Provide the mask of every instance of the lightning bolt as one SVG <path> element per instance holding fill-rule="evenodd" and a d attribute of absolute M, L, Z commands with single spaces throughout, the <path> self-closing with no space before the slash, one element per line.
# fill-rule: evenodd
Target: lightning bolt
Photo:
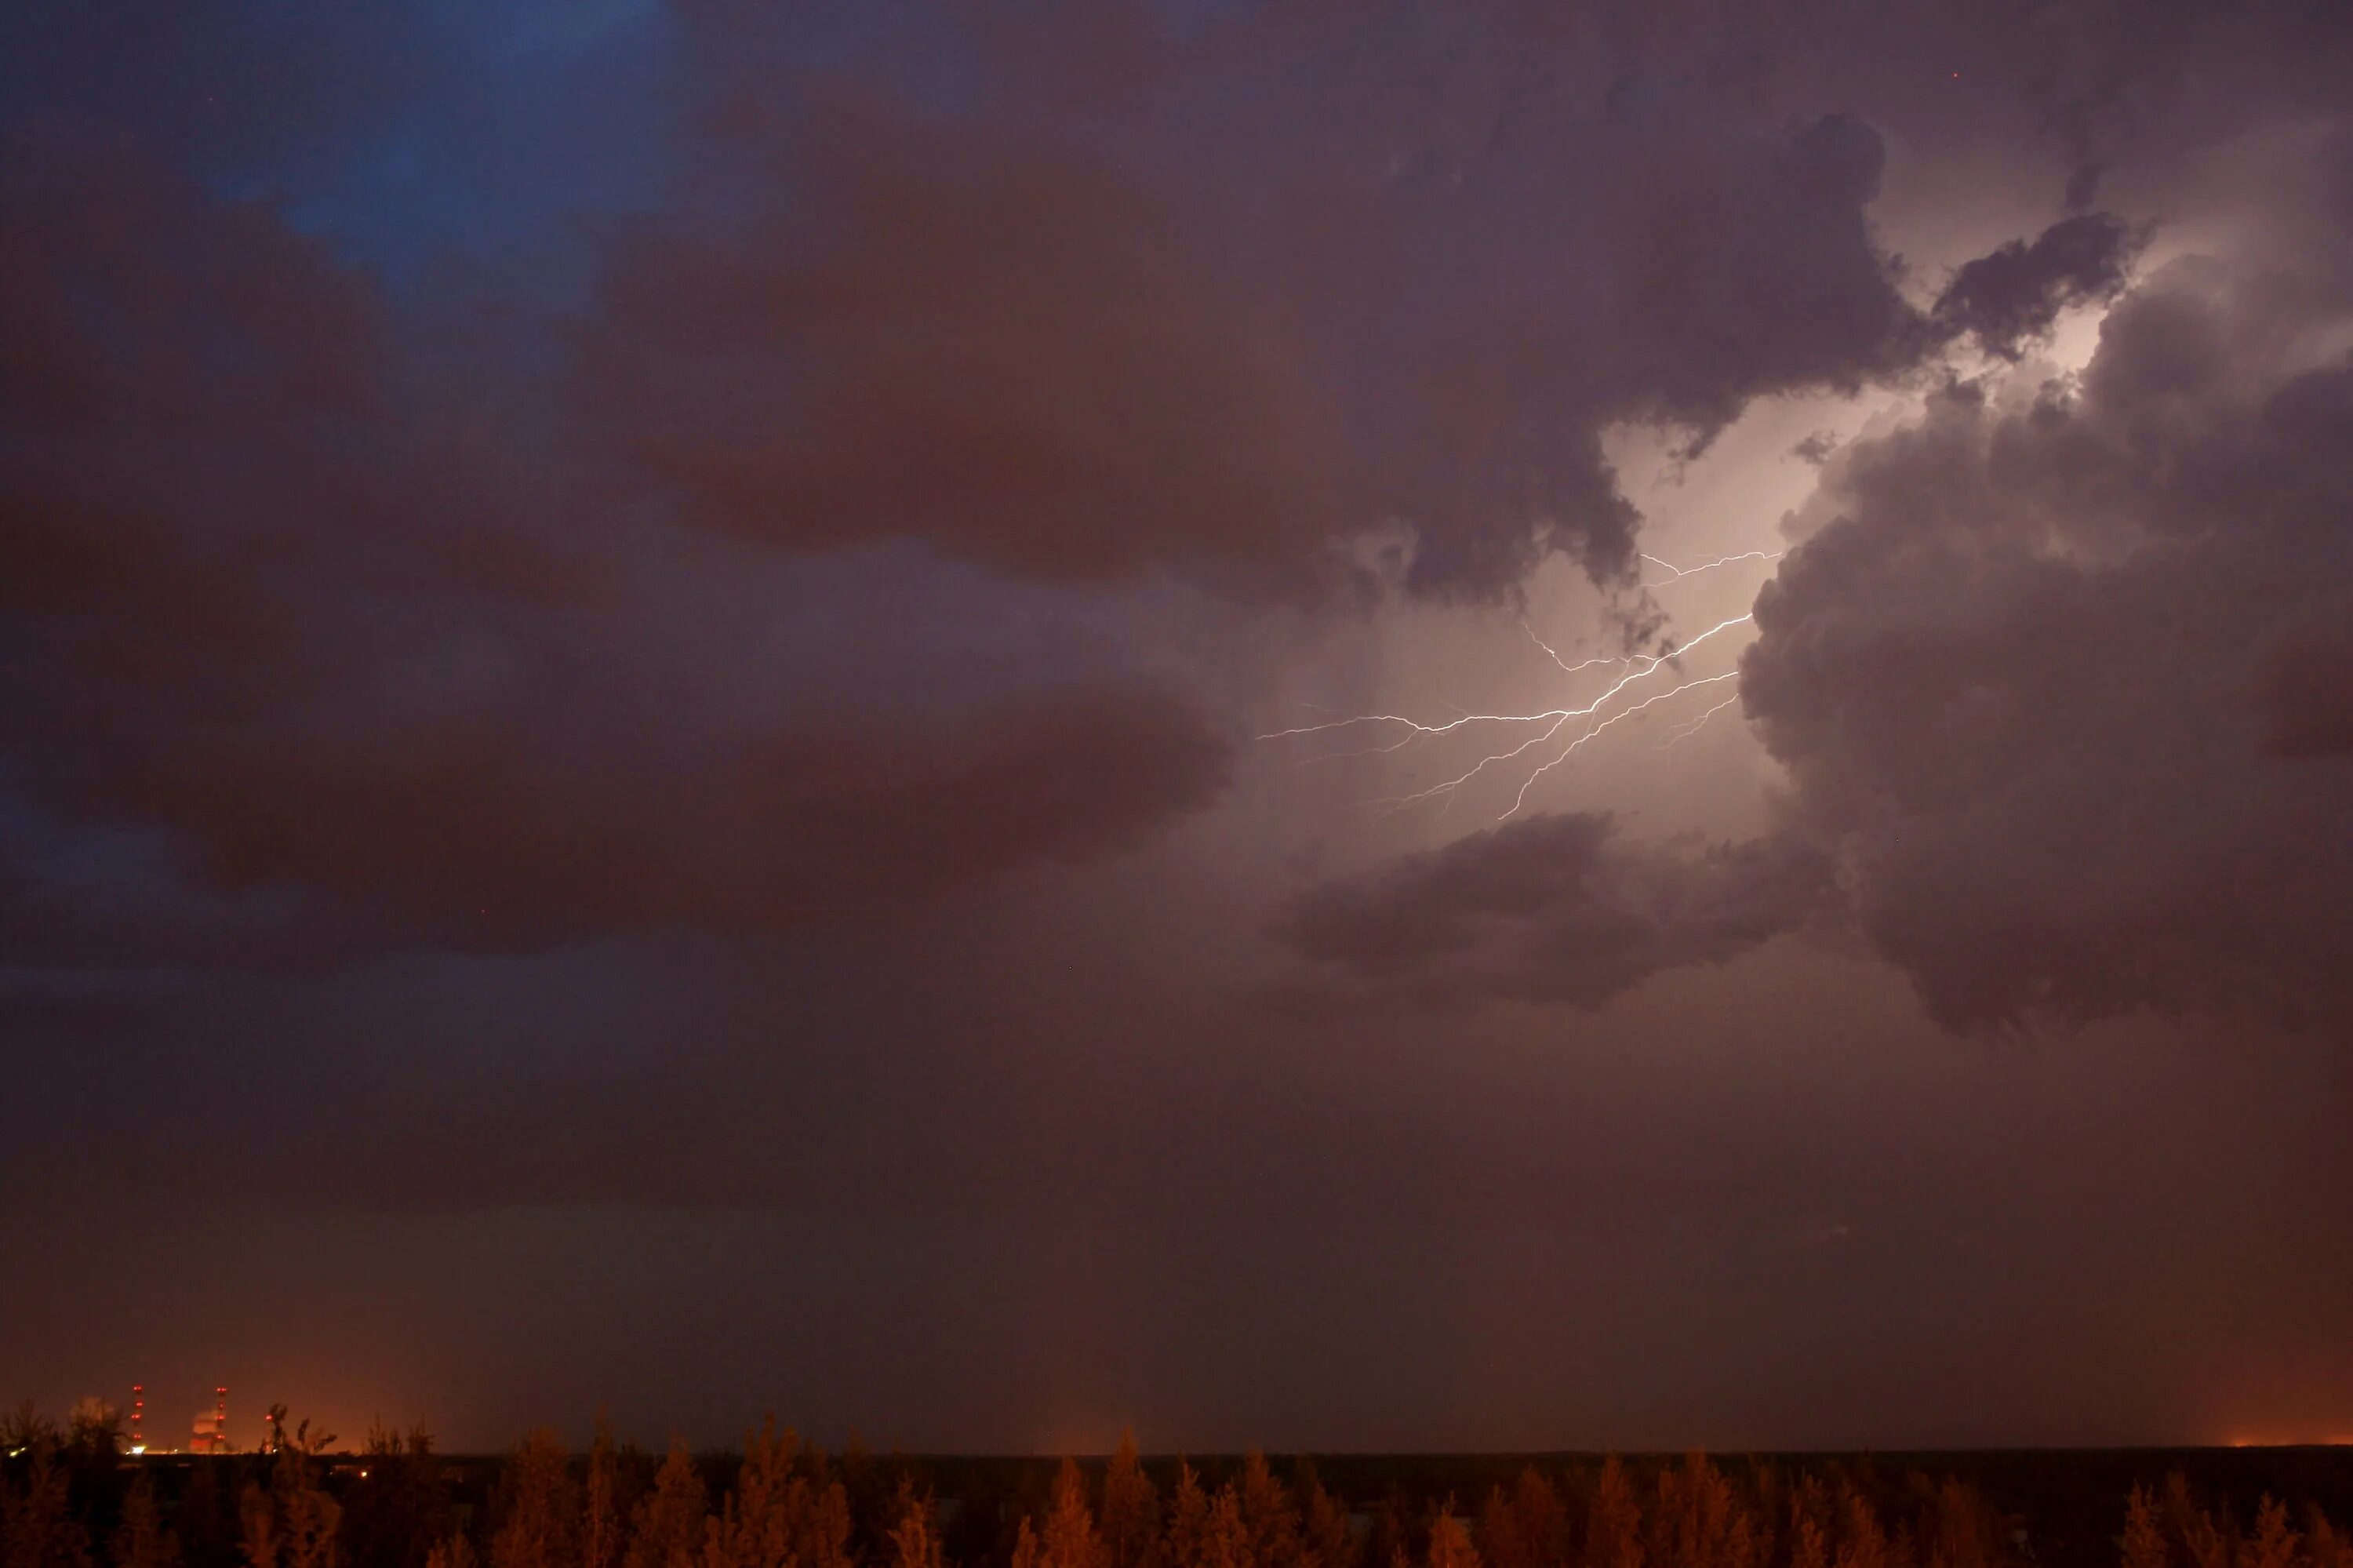
<path fill-rule="evenodd" d="M 1647 583 L 1641 586 L 1664 586 L 1692 576 L 1744 561 L 1770 561 L 1781 558 L 1785 551 L 1753 551 L 1713 558 L 1687 567 L 1679 567 L 1657 556 L 1643 553 L 1639 558 L 1662 568 L 1672 575 L 1657 583 Z"/>
<path fill-rule="evenodd" d="M 1678 648 L 1660 653 L 1592 659 L 1571 665 L 1523 622 L 1529 637 L 1564 673 L 1574 673 L 1609 663 L 1626 668 L 1591 702 L 1532 713 L 1467 713 L 1443 723 L 1427 723 L 1398 714 L 1370 714 L 1268 732 L 1256 737 L 1263 742 L 1335 732 L 1367 725 L 1396 725 L 1403 728 L 1396 741 L 1355 752 L 1326 755 L 1358 757 L 1393 753 L 1416 741 L 1451 735 L 1476 724 L 1541 726 L 1539 731 L 1509 748 L 1493 751 L 1459 775 L 1411 794 L 1373 803 L 1398 809 L 1442 796 L 1450 802 L 1454 793 L 1493 767 L 1519 760 L 1553 744 L 1571 725 L 1594 720 L 1529 771 L 1502 821 L 1520 811 L 1535 779 L 1559 766 L 1608 728 L 1638 713 L 1691 692 L 1736 679 L 1736 672 L 1682 682 L 1605 714 L 1603 710 L 1622 694 L 1731 629 L 1752 621 L 1748 613 L 1718 622 Z M 1700 724 L 1729 702 L 1701 715 Z"/>
<path fill-rule="evenodd" d="M 1676 729 L 1662 741 L 1657 749 L 1667 750 L 1704 728 L 1715 715 L 1736 704 L 1740 700 L 1736 694 L 1716 704 Z"/>

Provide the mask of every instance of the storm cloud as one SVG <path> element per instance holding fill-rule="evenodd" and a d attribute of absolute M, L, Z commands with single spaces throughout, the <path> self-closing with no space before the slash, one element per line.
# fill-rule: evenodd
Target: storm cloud
<path fill-rule="evenodd" d="M 2250 232 L 2235 255 L 2173 259 L 2117 300 L 2081 374 L 1952 379 L 1912 422 L 1841 450 L 1789 525 L 1797 537 L 1754 605 L 1757 636 L 1739 663 L 1742 708 L 1789 782 L 1769 836 L 1702 856 L 1612 844 L 1588 817 L 1516 824 L 1310 896 L 1289 933 L 1303 952 L 1376 974 L 1442 973 L 1456 994 L 1592 1001 L 1667 966 L 1710 961 L 1783 930 L 1851 931 L 1909 977 L 1934 1018 L 1962 1031 L 2082 1022 L 2131 1012 L 2202 1010 L 2333 1026 L 2352 1014 L 2353 837 L 2348 837 L 2347 628 L 2353 625 L 2353 364 L 2340 347 L 2353 302 L 2341 254 L 2274 233 Z M 2109 261 L 2077 266 L 2073 238 L 2046 239 L 1962 270 L 1937 313 L 1951 322 L 1979 314 L 1989 350 L 2047 327 L 2055 302 L 2116 288 Z M 2345 140 L 2318 142 L 2317 188 L 2341 194 Z M 1788 887 L 1764 868 L 1817 868 Z"/>
<path fill-rule="evenodd" d="M 1543 815 L 1472 834 L 1357 879 L 1325 885 L 1302 899 L 1287 919 L 1286 935 L 1305 955 L 1436 1002 L 1490 997 L 1596 1007 L 1662 969 L 1694 964 L 1722 964 L 1798 926 L 1827 901 L 1831 870 L 1827 862 L 1791 840 L 1736 844 L 1629 841 L 1605 815 Z"/>
<path fill-rule="evenodd" d="M 0 1399 L 224 1381 L 350 1434 L 419 1418 L 451 1449 L 491 1451 L 535 1421 L 723 1444 L 754 1414 L 935 1452 L 1106 1446 L 1127 1420 L 1152 1448 L 2143 1442 L 2347 1431 L 2348 733 L 2353 16 L 2305 0 L 1742 0 L 1182 4 L 506 0 L 366 7 L 0 7 Z M 1431 789 L 1511 728 L 1471 715 L 1575 705 L 1667 649 L 1686 686 L 1546 770 L 1509 821 L 1510 767 Z M 2039 1052 L 1959 1035 L 2065 1031 Z"/>
<path fill-rule="evenodd" d="M 1852 887 L 1854 919 L 1876 948 L 1909 972 L 1936 1015 L 1957 1025 L 2083 1019 L 2146 1007 L 2250 1007 L 2310 1022 L 2346 1016 L 2353 846 L 2340 828 L 2350 789 L 2341 746 L 2341 641 L 2353 564 L 2353 364 L 2306 363 L 2260 323 L 2275 281 L 2185 259 L 2156 275 L 2110 313 L 2082 379 L 2010 403 L 1964 386 L 1936 397 L 1920 426 L 1859 447 L 1833 470 L 1816 505 L 1831 520 L 1793 551 L 1756 605 L 1759 637 L 1743 661 L 1743 703 L 1792 780 L 1791 831 L 1836 856 Z"/>
<path fill-rule="evenodd" d="M 314 961 L 377 945 L 532 946 L 611 930 L 677 926 L 776 931 L 853 915 L 1028 863 L 1113 853 L 1217 793 L 1228 743 L 1196 703 L 1134 675 L 967 677 L 891 709 L 726 666 L 760 645 L 684 647 L 658 608 L 676 574 L 638 539 L 577 525 L 613 510 L 575 456 L 534 439 L 502 403 L 469 395 L 465 365 L 396 309 L 376 280 L 267 205 L 211 196 L 119 132 L 81 122 L 22 127 L 0 193 L 0 408 L 8 431 L 0 448 L 0 606 L 12 678 L 0 698 L 17 821 L 5 899 L 28 949 L 125 960 Z M 37 853 L 40 821 L 91 837 L 79 853 Z"/>
<path fill-rule="evenodd" d="M 1320 595 L 1402 526 L 1417 592 L 1491 599 L 1509 593 L 1548 554 L 1568 555 L 1602 584 L 1630 585 L 1639 519 L 1600 452 L 1602 431 L 1625 420 L 1675 426 L 1701 445 L 1752 398 L 1801 387 L 1852 385 L 1911 365 L 1932 337 L 1865 220 L 1884 162 L 1880 133 L 1843 114 L 1771 122 L 1704 90 L 1603 67 L 1608 51 L 1574 30 L 1546 37 L 1543 69 L 1520 56 L 1545 31 L 1525 18 L 1467 15 L 1443 26 L 1273 8 L 1165 34 L 1141 10 L 1063 26 L 984 26 L 959 92 L 918 94 L 923 40 L 805 82 L 790 111 L 773 106 L 770 40 L 749 13 L 714 7 L 691 26 L 713 111 L 693 134 L 697 166 L 728 171 L 619 228 L 595 312 L 582 325 L 575 403 L 588 426 L 702 523 L 797 551 L 900 535 L 1016 574 L 1092 583 L 1170 567 L 1245 594 Z"/>

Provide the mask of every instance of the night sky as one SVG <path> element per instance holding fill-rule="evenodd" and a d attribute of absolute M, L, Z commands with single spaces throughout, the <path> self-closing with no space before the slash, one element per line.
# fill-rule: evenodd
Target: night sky
<path fill-rule="evenodd" d="M 2353 1439 L 2353 12 L 2337 0 L 1390 4 L 128 0 L 9 5 L 0 25 L 0 1398 L 147 1395 L 172 1431 L 226 1382 L 240 1444 L 273 1399 L 355 1438 L 375 1416 L 487 1449 L 538 1422 L 719 1443 L 769 1410 L 819 1438 L 927 1450 L 1270 1448 L 1748 1447 Z"/>

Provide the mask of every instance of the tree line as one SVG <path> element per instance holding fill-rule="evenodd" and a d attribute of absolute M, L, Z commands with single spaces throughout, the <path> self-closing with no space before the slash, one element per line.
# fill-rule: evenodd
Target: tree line
<path fill-rule="evenodd" d="M 965 1475 L 959 1495 L 941 1496 L 926 1462 L 852 1448 L 833 1455 L 769 1424 L 748 1435 L 741 1455 L 696 1455 L 679 1443 L 659 1458 L 599 1430 L 584 1454 L 543 1428 L 524 1437 L 486 1479 L 439 1455 L 423 1431 L 373 1431 L 356 1454 L 329 1454 L 334 1438 L 271 1411 L 271 1438 L 257 1454 L 160 1462 L 127 1457 L 108 1414 L 80 1413 L 62 1429 L 26 1408 L 0 1423 L 0 1568 L 2041 1568 L 2028 1529 L 1962 1478 L 1909 1473 L 1894 1480 L 1840 1462 L 1723 1467 L 1706 1457 L 1532 1465 L 1482 1497 L 1338 1496 L 1303 1457 L 1279 1467 L 1257 1454 L 1236 1465 L 1142 1460 L 1129 1438 L 1107 1462 L 1037 1470 L 1008 1489 Z M 2115 1568 L 2353 1568 L 2353 1541 L 2317 1509 L 2270 1498 L 2243 1511 L 2201 1498 L 2179 1473 L 2130 1491 L 2113 1542 Z"/>

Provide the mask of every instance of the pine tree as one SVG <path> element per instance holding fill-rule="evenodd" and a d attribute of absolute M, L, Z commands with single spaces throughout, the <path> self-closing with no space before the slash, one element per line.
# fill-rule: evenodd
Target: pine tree
<path fill-rule="evenodd" d="M 577 1526 L 580 1516 L 578 1494 L 570 1474 L 570 1456 L 553 1429 L 543 1427 L 530 1432 L 512 1452 L 501 1477 L 500 1522 L 491 1540 L 490 1568 L 577 1568 Z"/>
<path fill-rule="evenodd" d="M 772 1419 L 748 1439 L 735 1489 L 723 1499 L 720 1513 L 707 1520 L 703 1558 L 705 1568 L 789 1568 L 795 1562 L 793 1533 L 794 1488 L 807 1484 L 794 1476 L 790 1433 L 779 1439 Z"/>
<path fill-rule="evenodd" d="M 1793 1499 L 1788 1541 L 1788 1568 L 1831 1568 L 1827 1534 L 1820 1521 L 1819 1510 L 1807 1508 L 1802 1499 Z"/>
<path fill-rule="evenodd" d="M 1750 1515 L 1725 1478 L 1702 1454 L 1693 1453 L 1679 1469 L 1662 1471 L 1659 1481 L 1659 1501 L 1651 1520 L 1650 1559 L 1656 1568 L 1755 1568 L 1759 1545 Z"/>
<path fill-rule="evenodd" d="M 403 1433 L 377 1425 L 372 1428 L 364 1446 L 362 1472 L 344 1495 L 345 1519 L 342 1532 L 352 1568 L 423 1568 L 434 1546 L 443 1541 L 450 1528 L 448 1489 L 429 1435 L 420 1427 Z"/>
<path fill-rule="evenodd" d="M 2121 1568 L 2171 1568 L 2171 1558 L 2154 1499 L 2146 1487 L 2136 1484 L 2128 1498 L 2125 1531 L 2118 1539 Z"/>
<path fill-rule="evenodd" d="M 704 1568 L 849 1568 L 852 1523 L 845 1489 L 829 1473 L 823 1451 L 808 1445 L 796 1457 L 792 1434 L 778 1435 L 772 1419 L 750 1437 L 735 1490 L 724 1499 L 721 1513 L 705 1525 Z"/>
<path fill-rule="evenodd" d="M 2168 1475 L 2164 1507 L 2171 1531 L 2192 1568 L 2230 1568 L 2232 1555 L 2230 1539 L 2207 1510 L 2197 1503 L 2184 1475 L 2178 1470 Z"/>
<path fill-rule="evenodd" d="M 1977 1490 L 1955 1477 L 1947 1477 L 1936 1487 L 1934 1530 L 1929 1549 L 1929 1568 L 2000 1568 L 2005 1556 L 2000 1520 Z"/>
<path fill-rule="evenodd" d="M 917 1494 L 911 1484 L 902 1482 L 899 1495 L 898 1521 L 889 1535 L 892 1549 L 890 1568 L 943 1568 L 942 1546 L 933 1526 L 931 1500 Z"/>
<path fill-rule="evenodd" d="M 851 1543 L 854 1523 L 845 1484 L 827 1473 L 823 1452 L 811 1446 L 806 1457 L 811 1472 L 798 1498 L 793 1536 L 799 1568 L 852 1568 Z"/>
<path fill-rule="evenodd" d="M 237 1497 L 224 1478 L 230 1462 L 220 1459 L 202 1459 L 192 1464 L 171 1520 L 188 1568 L 235 1568 L 241 1555 Z"/>
<path fill-rule="evenodd" d="M 618 1496 L 618 1465 L 608 1414 L 601 1408 L 596 1417 L 584 1489 L 584 1509 L 579 1535 L 579 1568 L 617 1568 L 625 1543 Z"/>
<path fill-rule="evenodd" d="M 1524 1468 L 1514 1488 L 1511 1503 L 1515 1539 L 1530 1568 L 1566 1568 L 1568 1551 L 1568 1519 L 1566 1506 L 1554 1484 L 1533 1466 Z"/>
<path fill-rule="evenodd" d="M 1429 1568 L 1481 1568 L 1481 1561 L 1469 1530 L 1453 1513 L 1450 1499 L 1449 1505 L 1440 1510 L 1431 1523 L 1426 1560 Z"/>
<path fill-rule="evenodd" d="M 1157 1530 L 1158 1498 L 1152 1482 L 1141 1466 L 1132 1429 L 1124 1432 L 1118 1449 L 1108 1466 L 1103 1482 L 1101 1513 L 1101 1529 L 1112 1568 L 1150 1568 Z"/>
<path fill-rule="evenodd" d="M 1250 1568 L 1300 1568 L 1303 1548 L 1297 1509 L 1289 1489 L 1275 1478 L 1263 1454 L 1254 1451 L 1248 1456 L 1238 1495 L 1246 1532 Z"/>
<path fill-rule="evenodd" d="M 1345 1507 L 1311 1471 L 1307 1479 L 1303 1530 L 1308 1557 L 1315 1568 L 1360 1568 L 1363 1553 Z"/>
<path fill-rule="evenodd" d="M 2336 1529 L 2328 1519 L 2316 1506 L 2307 1511 L 2306 1554 L 2313 1568 L 2353 1568 L 2353 1538 Z"/>
<path fill-rule="evenodd" d="M 1055 1483 L 1052 1503 L 1043 1531 L 1041 1568 L 1104 1568 L 1109 1557 L 1088 1505 L 1084 1478 L 1073 1459 L 1063 1458 Z"/>
<path fill-rule="evenodd" d="M 1850 1484 L 1841 1500 L 1842 1527 L 1833 1560 L 1834 1568 L 1895 1568 L 1895 1555 L 1891 1549 L 1891 1542 L 1869 1499 Z"/>
<path fill-rule="evenodd" d="M 1235 1487 L 1229 1482 L 1221 1487 L 1210 1502 L 1198 1560 L 1202 1568 L 1249 1568 L 1250 1537 Z"/>
<path fill-rule="evenodd" d="M 316 1444 L 333 1441 L 328 1435 L 312 1436 L 307 1420 L 292 1436 L 285 1432 L 283 1405 L 271 1408 L 270 1484 L 267 1489 L 248 1483 L 240 1506 L 248 1568 L 340 1568 L 342 1508 L 313 1481 L 311 1456 Z"/>
<path fill-rule="evenodd" d="M 29 1450 L 21 1484 L 13 1486 L 0 1475 L 0 1541 L 5 1541 L 4 1568 L 90 1568 L 91 1554 L 88 1532 L 71 1514 L 69 1499 L 69 1478 L 67 1468 L 58 1461 L 54 1431 L 39 1419 L 27 1401 L 9 1433 L 10 1446 Z"/>
<path fill-rule="evenodd" d="M 682 1441 L 675 1441 L 655 1479 L 653 1490 L 640 1500 L 633 1514 L 631 1536 L 625 1555 L 625 1568 L 695 1568 L 702 1557 L 709 1510 L 708 1490 Z"/>
<path fill-rule="evenodd" d="M 2253 1533 L 2239 1542 L 2235 1556 L 2236 1568 L 2295 1568 L 2298 1557 L 2299 1535 L 2290 1523 L 2286 1506 L 2267 1494 L 2261 1500 Z"/>
<path fill-rule="evenodd" d="M 1632 1479 L 1620 1460 L 1614 1454 L 1606 1459 L 1598 1477 L 1590 1506 L 1585 1544 L 1584 1568 L 1643 1568 L 1642 1517 Z"/>
<path fill-rule="evenodd" d="M 125 1492 L 119 1523 L 111 1542 L 113 1568 L 179 1568 L 180 1550 L 178 1540 L 164 1526 L 151 1475 L 142 1467 Z"/>
<path fill-rule="evenodd" d="M 1180 1458 L 1178 1477 L 1169 1510 L 1164 1550 L 1165 1568 L 1199 1568 L 1208 1531 L 1210 1502 L 1190 1464 Z"/>

